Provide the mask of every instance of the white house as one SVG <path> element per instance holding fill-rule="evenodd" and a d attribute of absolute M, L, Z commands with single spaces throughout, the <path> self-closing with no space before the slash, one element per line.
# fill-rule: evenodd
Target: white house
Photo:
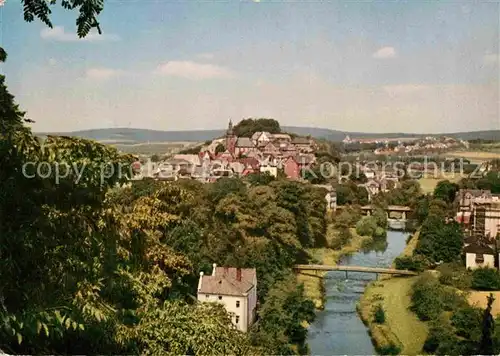
<path fill-rule="evenodd" d="M 227 311 L 231 315 L 232 321 L 239 331 L 246 332 L 255 320 L 257 301 L 257 278 L 255 269 L 245 269 L 230 267 L 218 267 L 214 263 L 213 268 L 212 275 L 205 275 L 201 271 L 198 286 L 198 301 L 203 302 L 215 302 L 222 303 Z"/>
<path fill-rule="evenodd" d="M 261 165 L 260 168 L 260 172 L 263 173 L 264 173 L 268 172 L 271 176 L 276 177 L 277 177 L 278 173 L 278 171 L 277 167 L 269 165 Z"/>
<path fill-rule="evenodd" d="M 255 145 L 259 145 L 270 142 L 272 137 L 272 135 L 268 132 L 264 132 L 256 132 L 252 135 L 251 140 L 254 144 Z"/>
<path fill-rule="evenodd" d="M 466 269 L 476 269 L 480 267 L 487 267 L 494 268 L 495 254 L 492 248 L 488 246 L 483 246 L 476 244 L 470 244 L 465 246 L 463 250 L 466 256 Z"/>

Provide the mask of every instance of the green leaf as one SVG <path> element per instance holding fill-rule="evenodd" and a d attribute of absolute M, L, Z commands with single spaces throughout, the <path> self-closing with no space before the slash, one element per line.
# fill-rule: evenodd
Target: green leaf
<path fill-rule="evenodd" d="M 18 332 L 17 337 L 18 344 L 21 344 L 22 342 L 22 338 L 23 340 L 21 333 L 20 335 Z"/>
<path fill-rule="evenodd" d="M 42 325 L 45 331 L 47 338 L 49 335 L 49 331 L 48 327 L 44 322 Z"/>

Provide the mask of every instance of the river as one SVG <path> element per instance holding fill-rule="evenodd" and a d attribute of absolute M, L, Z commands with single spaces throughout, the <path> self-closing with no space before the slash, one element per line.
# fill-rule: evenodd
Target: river
<path fill-rule="evenodd" d="M 311 355 L 374 355 L 376 352 L 366 328 L 356 312 L 356 304 L 368 283 L 376 278 L 375 274 L 355 272 L 349 272 L 347 281 L 344 272 L 332 271 L 325 276 L 325 308 L 317 313 L 316 319 L 309 327 L 308 342 Z M 387 238 L 375 242 L 361 251 L 343 258 L 338 264 L 345 265 L 377 267 L 389 267 L 394 259 L 402 252 L 406 244 L 406 240 L 409 234 L 401 231 L 388 231 Z"/>

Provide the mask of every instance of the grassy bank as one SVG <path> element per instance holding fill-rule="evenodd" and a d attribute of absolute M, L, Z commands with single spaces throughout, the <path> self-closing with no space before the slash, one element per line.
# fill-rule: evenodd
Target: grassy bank
<path fill-rule="evenodd" d="M 340 249 L 336 250 L 328 248 L 310 249 L 308 251 L 310 255 L 318 264 L 331 265 L 336 265 L 342 256 L 344 256 L 359 251 L 363 245 L 367 241 L 372 238 L 358 235 L 353 227 L 353 229 L 351 229 L 352 237 L 351 241 L 345 246 Z M 297 282 L 304 284 L 305 295 L 314 302 L 316 308 L 320 310 L 324 308 L 324 287 L 323 278 L 326 272 L 321 272 L 306 271 L 297 274 Z M 329 244 L 332 244 L 337 237 L 337 232 L 331 224 L 328 228 L 327 236 Z"/>
<path fill-rule="evenodd" d="M 366 289 L 358 305 L 358 311 L 363 321 L 369 328 L 372 339 L 377 349 L 382 353 L 392 353 L 387 351 L 391 349 L 400 354 L 413 355 L 421 354 L 423 345 L 427 336 L 428 330 L 427 326 L 424 322 L 420 321 L 414 313 L 409 310 L 411 300 L 410 299 L 411 286 L 418 277 L 395 277 L 379 282 L 373 282 Z M 379 303 L 381 304 L 385 313 L 385 322 L 382 324 L 375 323 L 373 310 L 374 306 Z"/>

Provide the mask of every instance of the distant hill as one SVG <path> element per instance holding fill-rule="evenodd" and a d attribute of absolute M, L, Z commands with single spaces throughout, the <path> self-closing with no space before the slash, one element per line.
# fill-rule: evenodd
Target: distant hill
<path fill-rule="evenodd" d="M 94 129 L 70 132 L 37 133 L 41 135 L 73 136 L 101 141 L 111 144 L 132 144 L 152 142 L 178 142 L 183 141 L 202 142 L 223 136 L 226 130 L 204 130 L 182 131 L 165 131 L 144 129 L 122 128 L 109 128 L 105 129 Z M 322 128 L 306 127 L 282 126 L 283 131 L 303 136 L 311 135 L 312 137 L 327 139 L 333 141 L 342 141 L 347 134 L 352 138 L 416 138 L 424 136 L 437 136 L 441 134 L 427 134 L 391 133 L 376 133 L 346 132 Z M 491 130 L 487 131 L 477 131 L 457 133 L 447 133 L 443 135 L 459 138 L 466 140 L 477 139 L 500 140 L 500 130 Z"/>

